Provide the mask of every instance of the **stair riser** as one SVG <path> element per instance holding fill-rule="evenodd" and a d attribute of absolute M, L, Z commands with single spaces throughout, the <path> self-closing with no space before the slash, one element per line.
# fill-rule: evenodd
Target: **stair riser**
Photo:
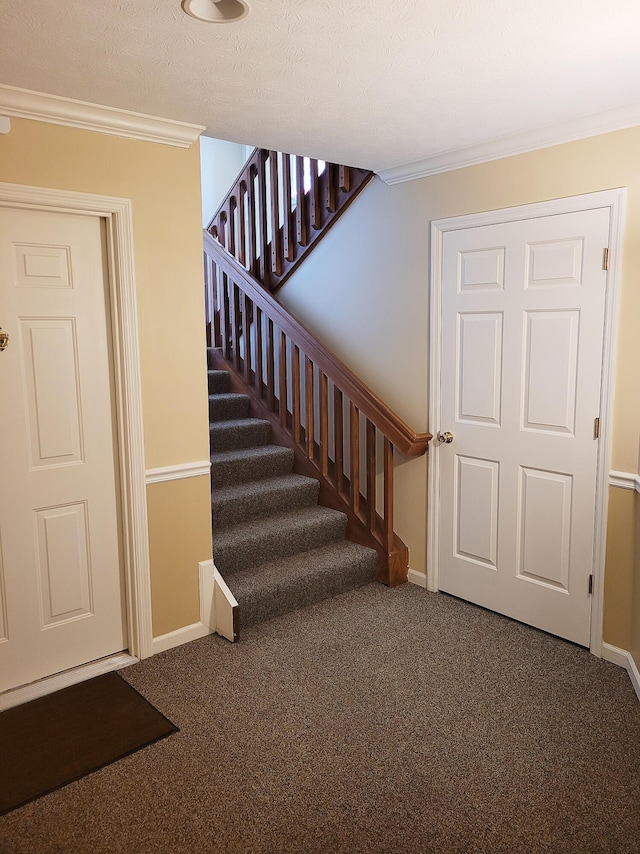
<path fill-rule="evenodd" d="M 223 421 L 247 418 L 249 413 L 249 399 L 243 395 L 212 395 L 209 399 L 209 409 L 210 421 Z"/>
<path fill-rule="evenodd" d="M 228 461 L 230 460 L 218 461 L 214 453 L 211 460 L 212 464 L 211 475 L 213 487 L 216 489 L 257 480 L 289 474 L 292 470 L 294 458 L 293 450 L 282 448 L 281 452 L 265 457 L 258 457 Z"/>
<path fill-rule="evenodd" d="M 264 445 L 269 442 L 271 430 L 269 423 L 256 420 L 255 423 L 244 425 L 220 426 L 214 422 L 210 427 L 212 452 L 218 452 Z"/>
<path fill-rule="evenodd" d="M 337 513 L 333 518 L 307 519 L 285 531 L 268 528 L 248 539 L 235 539 L 224 543 L 216 542 L 216 530 L 213 534 L 213 547 L 216 566 L 224 575 L 253 566 L 324 546 L 344 538 L 347 518 Z"/>
<path fill-rule="evenodd" d="M 288 585 L 284 579 L 283 584 L 274 589 L 265 590 L 239 598 L 240 614 L 240 631 L 262 622 L 282 615 L 290 611 L 319 602 L 325 599 L 373 582 L 375 568 L 370 559 L 364 555 L 362 560 L 351 564 L 347 569 L 341 568 L 331 573 L 310 577 L 294 585 Z"/>
<path fill-rule="evenodd" d="M 229 392 L 230 384 L 228 371 L 208 370 L 208 382 L 209 394 L 221 394 Z"/>
<path fill-rule="evenodd" d="M 252 519 L 260 518 L 279 513 L 284 513 L 299 508 L 313 507 L 316 503 L 320 484 L 316 481 L 310 480 L 297 486 L 257 495 L 216 502 L 215 491 L 212 505 L 213 527 L 224 527 Z"/>

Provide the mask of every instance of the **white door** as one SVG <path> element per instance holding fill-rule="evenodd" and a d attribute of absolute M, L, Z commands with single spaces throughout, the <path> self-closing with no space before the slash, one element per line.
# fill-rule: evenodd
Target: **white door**
<path fill-rule="evenodd" d="M 107 313 L 104 241 L 99 217 L 0 208 L 0 325 L 10 336 L 9 346 L 0 354 L 1 441 L 0 446 L 0 692 L 120 651 L 127 647 L 119 535 L 115 440 Z"/>
<path fill-rule="evenodd" d="M 599 416 L 606 288 L 603 253 L 609 239 L 609 207 L 450 231 L 443 235 L 442 290 L 441 432 L 452 432 L 453 442 L 437 446 L 440 470 L 440 589 L 580 644 L 589 646 L 598 446 L 593 422 Z"/>

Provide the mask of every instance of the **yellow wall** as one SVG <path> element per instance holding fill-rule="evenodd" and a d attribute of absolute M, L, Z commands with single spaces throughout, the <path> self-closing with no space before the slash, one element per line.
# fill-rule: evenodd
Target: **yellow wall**
<path fill-rule="evenodd" d="M 612 469 L 637 473 L 640 424 L 640 286 L 640 127 L 457 170 L 389 187 L 378 180 L 369 185 L 341 221 L 312 253 L 302 272 L 290 280 L 280 293 L 281 300 L 417 431 L 428 429 L 428 328 L 429 228 L 432 220 L 623 187 L 628 188 L 617 342 Z M 609 532 L 615 531 L 616 544 L 609 543 L 609 554 L 619 556 L 607 563 L 605 583 L 605 640 L 629 650 L 632 615 L 628 611 L 634 582 L 633 555 L 633 526 L 629 520 L 628 495 L 612 499 Z M 403 463 L 397 477 L 397 531 L 410 547 L 410 564 L 415 570 L 426 572 L 426 460 Z M 638 624 L 638 601 L 632 616 Z"/>
<path fill-rule="evenodd" d="M 211 499 L 209 477 L 195 477 L 149 485 L 147 490 L 148 510 L 149 516 L 153 521 L 154 534 L 150 542 L 150 556 L 153 569 L 152 602 L 153 610 L 153 633 L 155 637 L 199 621 L 198 562 L 211 557 Z"/>
<path fill-rule="evenodd" d="M 143 402 L 145 466 L 154 468 L 209 459 L 203 297 L 199 157 L 197 144 L 188 150 L 12 118 L 10 134 L 0 136 L 0 181 L 128 198 L 132 201 L 135 262 Z M 149 529 L 154 630 L 157 635 L 199 620 L 197 561 L 211 558 L 209 502 L 202 499 L 208 477 L 190 479 L 188 485 L 178 481 L 149 486 Z M 167 524 L 167 507 L 173 503 L 172 527 Z"/>
<path fill-rule="evenodd" d="M 635 522 L 634 491 L 610 486 L 609 493 L 609 506 L 606 560 L 606 607 L 604 617 L 603 635 L 607 642 L 617 647 L 628 650 L 631 646 L 631 637 L 633 606 L 632 594 L 634 583 L 634 532 Z"/>

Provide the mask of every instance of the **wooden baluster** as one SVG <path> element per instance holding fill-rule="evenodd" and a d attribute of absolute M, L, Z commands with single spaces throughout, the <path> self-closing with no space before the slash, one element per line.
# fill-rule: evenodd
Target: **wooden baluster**
<path fill-rule="evenodd" d="M 229 328 L 228 332 L 229 338 L 229 358 L 235 365 L 236 355 L 236 326 L 235 303 L 234 295 L 236 287 L 233 281 L 229 276 L 225 276 L 227 284 L 228 302 L 228 320 Z"/>
<path fill-rule="evenodd" d="M 220 311 L 218 291 L 218 268 L 214 258 L 205 254 L 205 274 L 207 325 L 208 333 L 208 346 L 213 347 L 220 347 Z"/>
<path fill-rule="evenodd" d="M 293 345 L 292 352 L 292 420 L 293 436 L 296 443 L 300 445 L 302 440 L 301 419 L 301 385 L 300 362 L 300 351 L 298 345 Z"/>
<path fill-rule="evenodd" d="M 235 367 L 238 373 L 242 372 L 241 340 L 242 330 L 241 293 L 239 287 L 234 283 L 232 284 L 233 292 L 233 338 L 234 360 Z"/>
<path fill-rule="evenodd" d="M 283 246 L 284 258 L 290 262 L 294 260 L 295 256 L 295 242 L 292 238 L 292 223 L 293 219 L 292 202 L 291 171 L 291 156 L 288 154 L 283 154 Z"/>
<path fill-rule="evenodd" d="M 221 285 L 221 291 L 220 320 L 222 335 L 222 345 L 224 357 L 230 361 L 232 355 L 231 346 L 231 321 L 229 291 L 229 278 L 225 273 L 221 271 L 220 281 Z"/>
<path fill-rule="evenodd" d="M 310 195 L 311 225 L 315 230 L 319 230 L 322 226 L 322 209 L 320 195 L 320 177 L 318 174 L 318 159 L 310 159 L 310 176 L 311 180 Z"/>
<path fill-rule="evenodd" d="M 217 265 L 212 258 L 212 278 L 213 296 L 214 318 L 213 332 L 214 334 L 212 346 L 218 348 L 223 346 L 223 334 L 222 311 L 223 298 L 222 287 L 222 274 Z"/>
<path fill-rule="evenodd" d="M 204 269 L 205 308 L 205 320 L 207 335 L 207 346 L 212 347 L 213 331 L 212 333 L 214 312 L 213 305 L 213 297 L 212 276 L 213 260 L 206 252 L 203 253 Z"/>
<path fill-rule="evenodd" d="M 224 247 L 226 247 L 226 233 L 227 211 L 221 211 L 218 218 L 217 231 L 217 238 L 219 243 Z"/>
<path fill-rule="evenodd" d="M 328 379 L 325 373 L 320 370 L 320 454 L 321 470 L 323 475 L 327 478 L 329 471 L 329 454 L 328 405 Z"/>
<path fill-rule="evenodd" d="M 351 172 L 349 167 L 340 165 L 339 168 L 339 186 L 341 190 L 348 193 L 351 188 Z"/>
<path fill-rule="evenodd" d="M 312 461 L 315 459 L 315 406 L 314 383 L 314 369 L 313 362 L 305 355 L 305 392 L 306 414 L 306 446 L 308 458 Z"/>
<path fill-rule="evenodd" d="M 371 532 L 375 533 L 376 527 L 376 429 L 374 424 L 367 418 L 366 425 L 366 454 L 367 478 L 368 525 Z"/>
<path fill-rule="evenodd" d="M 247 239 L 246 224 L 247 202 L 246 196 L 247 194 L 247 184 L 245 180 L 242 180 L 239 185 L 238 198 L 238 226 L 239 236 L 237 257 L 241 265 L 246 268 L 246 245 Z"/>
<path fill-rule="evenodd" d="M 335 485 L 340 495 L 344 495 L 344 427 L 343 396 L 342 392 L 338 387 L 334 385 L 334 451 L 335 473 Z"/>
<path fill-rule="evenodd" d="M 296 213 L 297 241 L 300 246 L 306 246 L 309 241 L 308 199 L 304 189 L 304 158 L 299 155 L 296 159 L 296 184 L 297 202 Z"/>
<path fill-rule="evenodd" d="M 267 361 L 266 367 L 267 369 L 267 402 L 271 412 L 275 412 L 275 359 L 274 336 L 274 327 L 272 319 L 267 318 L 267 351 L 266 355 Z"/>
<path fill-rule="evenodd" d="M 282 272 L 283 252 L 282 247 L 282 236 L 280 228 L 279 205 L 279 161 L 277 151 L 269 151 L 270 171 L 270 208 L 271 230 L 271 270 L 276 276 L 280 276 Z"/>
<path fill-rule="evenodd" d="M 353 402 L 350 402 L 350 468 L 351 490 L 351 506 L 356 515 L 360 516 L 360 436 L 359 411 Z"/>
<path fill-rule="evenodd" d="M 256 191 L 257 169 L 253 164 L 249 171 L 249 182 L 247 192 L 248 214 L 248 229 L 249 233 L 248 248 L 249 254 L 247 268 L 254 276 L 259 277 L 257 254 L 256 212 Z"/>
<path fill-rule="evenodd" d="M 260 254 L 258 268 L 258 277 L 264 287 L 269 288 L 270 270 L 268 258 L 269 246 L 267 224 L 266 185 L 266 152 L 262 152 L 258 160 L 257 183 L 258 229 L 258 242 L 260 249 Z"/>
<path fill-rule="evenodd" d="M 237 204 L 236 196 L 231 196 L 229 200 L 228 232 L 227 250 L 236 258 L 236 228 L 235 215 Z"/>
<path fill-rule="evenodd" d="M 337 207 L 337 200 L 338 192 L 336 170 L 336 165 L 332 163 L 326 163 L 325 171 L 326 177 L 326 210 L 332 213 L 336 211 Z"/>
<path fill-rule="evenodd" d="M 255 382 L 257 392 L 259 397 L 263 398 L 263 356 L 264 352 L 263 347 L 263 313 L 261 309 L 254 306 L 255 316 L 254 324 L 255 332 L 255 369 L 256 373 Z"/>
<path fill-rule="evenodd" d="M 285 332 L 280 332 L 279 363 L 279 413 L 281 426 L 286 430 L 287 426 L 287 368 L 286 364 L 287 350 L 287 340 Z"/>
<path fill-rule="evenodd" d="M 383 453 L 384 457 L 384 522 L 383 539 L 388 555 L 393 551 L 394 541 L 394 485 L 393 481 L 394 469 L 393 463 L 394 459 L 394 446 L 385 436 Z"/>
<path fill-rule="evenodd" d="M 251 329 L 252 325 L 251 321 L 253 313 L 253 303 L 248 295 L 244 295 L 242 316 L 244 349 L 244 376 L 246 384 L 251 385 L 252 363 L 252 356 Z"/>

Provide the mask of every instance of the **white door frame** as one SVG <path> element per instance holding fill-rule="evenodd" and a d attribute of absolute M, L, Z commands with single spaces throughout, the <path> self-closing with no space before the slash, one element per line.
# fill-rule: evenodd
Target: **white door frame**
<path fill-rule="evenodd" d="M 606 207 L 610 208 L 609 264 L 606 299 L 600 413 L 601 421 L 596 480 L 596 510 L 594 540 L 593 589 L 590 646 L 591 652 L 600 657 L 602 653 L 603 597 L 610 460 L 611 456 L 615 352 L 623 227 L 623 219 L 626 188 L 610 190 L 509 208 L 431 221 L 430 266 L 430 368 L 429 391 L 430 432 L 435 436 L 443 427 L 440 422 L 441 405 L 442 301 L 443 234 L 450 231 Z M 427 589 L 436 592 L 439 588 L 440 513 L 439 509 L 440 477 L 438 446 L 436 442 L 431 450 L 428 469 L 427 568 Z"/>
<path fill-rule="evenodd" d="M 144 458 L 142 408 L 134 264 L 131 200 L 125 199 L 0 182 L 0 207 L 14 208 L 100 217 L 106 224 L 108 295 L 111 313 L 118 454 L 117 473 L 120 486 L 121 522 L 126 600 L 127 635 L 130 656 L 141 659 L 152 655 L 151 591 Z M 115 666 L 123 666 L 127 659 L 121 655 L 114 658 Z M 67 679 L 62 674 L 51 679 L 68 683 L 77 679 Z M 85 668 L 90 677 L 96 665 Z"/>

